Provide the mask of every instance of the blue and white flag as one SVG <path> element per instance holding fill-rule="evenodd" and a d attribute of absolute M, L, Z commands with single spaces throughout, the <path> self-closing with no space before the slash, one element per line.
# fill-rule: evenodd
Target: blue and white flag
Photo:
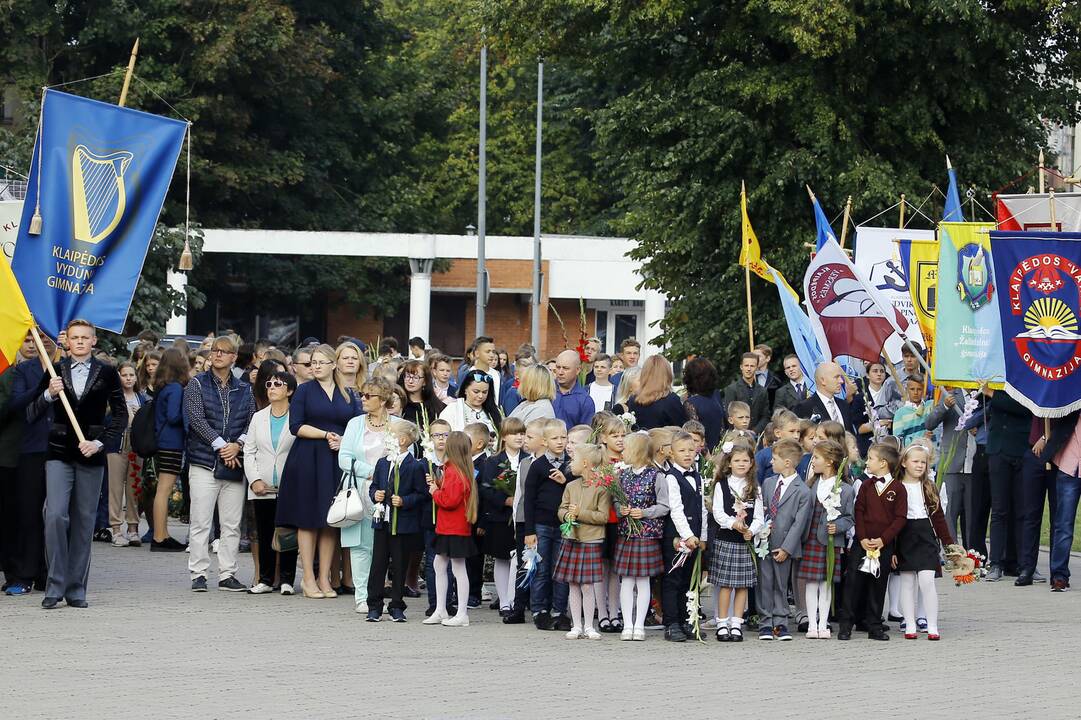
<path fill-rule="evenodd" d="M 774 268 L 769 267 L 779 294 L 780 299 L 796 355 L 798 357 L 805 380 L 811 391 L 815 391 L 814 377 L 816 368 L 824 361 L 824 357 L 808 317 L 800 305 L 798 296 L 781 273 Z"/>
<path fill-rule="evenodd" d="M 824 244 L 830 240 L 837 241 L 829 221 L 826 217 L 816 197 L 812 196 L 812 202 L 816 225 L 816 251 L 821 251 Z"/>
<path fill-rule="evenodd" d="M 998 306 L 1001 319 L 1001 341 L 1005 365 L 1005 388 L 1009 395 L 1040 417 L 1062 417 L 1081 407 L 1081 337 L 1077 320 L 1081 312 L 1081 234 L 1040 231 L 991 231 L 990 243 Z"/>
<path fill-rule="evenodd" d="M 53 338 L 74 318 L 83 318 L 104 329 L 122 332 L 143 264 L 182 146 L 187 123 L 52 90 L 46 90 L 12 267 L 38 325 Z M 41 216 L 41 234 L 29 234 L 35 213 Z"/>
<path fill-rule="evenodd" d="M 942 222 L 965 222 L 964 218 L 959 195 L 956 173 L 947 155 L 948 185 L 945 202 L 944 212 Z"/>

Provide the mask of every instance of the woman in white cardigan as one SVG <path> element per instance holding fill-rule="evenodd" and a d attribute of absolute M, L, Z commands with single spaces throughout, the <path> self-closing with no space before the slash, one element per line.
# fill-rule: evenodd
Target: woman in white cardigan
<path fill-rule="evenodd" d="M 275 527 L 278 485 L 290 450 L 295 439 L 289 428 L 289 408 L 290 398 L 297 387 L 295 378 L 287 372 L 279 371 L 271 375 L 266 381 L 266 395 L 271 404 L 254 414 L 250 422 L 244 447 L 244 468 L 248 489 L 248 499 L 252 501 L 258 538 L 259 579 L 248 591 L 253 595 L 273 592 L 276 560 L 280 558 L 280 591 L 282 595 L 293 595 L 298 552 L 294 541 L 292 549 L 275 552 L 272 546 Z"/>

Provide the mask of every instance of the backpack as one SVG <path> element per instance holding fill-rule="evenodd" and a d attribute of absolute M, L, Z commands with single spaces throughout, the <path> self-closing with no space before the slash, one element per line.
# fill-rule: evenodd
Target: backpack
<path fill-rule="evenodd" d="M 130 441 L 132 449 L 136 454 L 145 459 L 152 457 L 158 451 L 158 441 L 155 430 L 155 423 L 154 400 L 150 399 L 139 408 L 132 420 L 130 431 Z"/>

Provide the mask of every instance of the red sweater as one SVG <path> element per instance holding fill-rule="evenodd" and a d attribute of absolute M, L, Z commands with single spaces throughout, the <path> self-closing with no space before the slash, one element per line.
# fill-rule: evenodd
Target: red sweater
<path fill-rule="evenodd" d="M 436 533 L 443 535 L 470 536 L 472 532 L 470 523 L 466 520 L 466 506 L 472 484 L 452 465 L 448 463 L 444 467 L 442 484 L 432 495 L 433 500 L 439 509 L 436 522 Z"/>
<path fill-rule="evenodd" d="M 906 524 L 907 506 L 907 493 L 901 481 L 894 479 L 879 493 L 875 484 L 877 478 L 865 474 L 855 502 L 855 540 L 879 538 L 888 546 Z"/>

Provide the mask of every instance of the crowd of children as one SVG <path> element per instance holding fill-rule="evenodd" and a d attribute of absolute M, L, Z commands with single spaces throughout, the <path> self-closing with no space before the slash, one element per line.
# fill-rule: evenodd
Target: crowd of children
<path fill-rule="evenodd" d="M 728 407 L 730 429 L 712 454 L 706 447 L 702 425 L 692 420 L 683 426 L 635 430 L 611 412 L 598 412 L 591 425 L 569 428 L 559 419 L 503 420 L 495 453 L 489 456 L 487 426 L 439 434 L 447 440 L 429 445 L 424 473 L 430 497 L 420 498 L 413 480 L 399 487 L 399 475 L 416 472 L 411 464 L 376 468 L 371 499 L 392 502 L 388 521 L 418 531 L 408 539 L 388 544 L 377 529 L 368 604 L 381 607 L 387 559 L 398 562 L 404 547 L 433 547 L 435 596 L 425 624 L 468 626 L 465 603 L 456 603 L 447 590 L 453 577 L 459 599 L 470 596 L 470 584 L 481 580 L 465 569 L 468 562 L 491 557 L 497 607 L 505 624 L 532 622 L 536 629 L 562 631 L 566 638 L 600 640 L 606 632 L 628 641 L 645 641 L 647 628 L 663 628 L 666 641 L 680 642 L 712 634 L 720 642 L 743 642 L 745 628 L 757 630 L 759 640 L 788 641 L 796 628 L 808 638 L 849 640 L 857 627 L 874 640 L 889 640 L 883 613 L 887 591 L 905 618 L 899 623 L 906 639 L 940 639 L 934 578 L 940 573 L 943 548 L 954 544 L 930 471 L 935 457 L 928 441 L 918 438 L 902 450 L 897 438 L 885 437 L 860 458 L 854 440 L 834 421 L 812 424 L 780 408 L 759 441 L 749 429 L 749 409 L 738 400 Z M 701 618 L 688 597 L 711 586 L 712 611 Z M 424 538 L 420 521 L 404 520 L 396 512 L 431 514 L 436 520 Z M 416 436 L 401 420 L 393 425 L 405 448 Z M 397 619 L 402 591 L 398 582 L 391 585 L 391 614 Z"/>

